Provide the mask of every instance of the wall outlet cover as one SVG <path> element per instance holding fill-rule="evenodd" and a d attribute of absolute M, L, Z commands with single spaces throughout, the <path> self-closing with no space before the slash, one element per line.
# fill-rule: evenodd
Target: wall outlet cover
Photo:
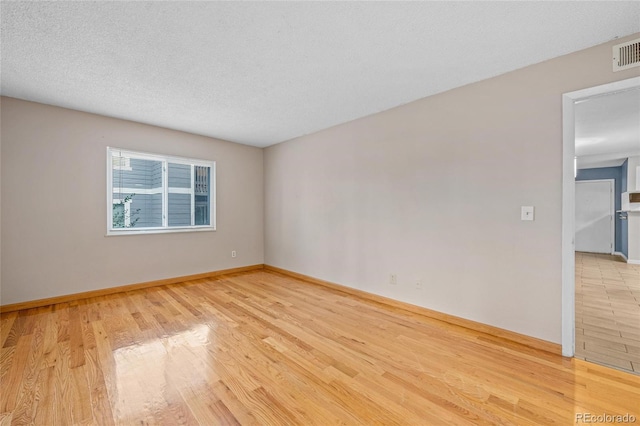
<path fill-rule="evenodd" d="M 533 221 L 534 219 L 534 207 L 532 206 L 522 206 L 521 209 L 521 220 L 524 221 Z"/>

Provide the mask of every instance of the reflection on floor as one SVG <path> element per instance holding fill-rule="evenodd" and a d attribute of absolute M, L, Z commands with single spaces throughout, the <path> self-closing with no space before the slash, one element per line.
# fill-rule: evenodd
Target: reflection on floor
<path fill-rule="evenodd" d="M 576 252 L 576 357 L 589 361 L 640 374 L 640 265 L 627 264 L 622 259 L 611 255 Z"/>
<path fill-rule="evenodd" d="M 586 413 L 640 417 L 640 376 L 533 348 L 492 335 L 449 324 L 428 317 L 274 273 L 261 270 L 98 297 L 0 315 L 0 424 L 71 425 L 460 425 L 570 425 Z"/>

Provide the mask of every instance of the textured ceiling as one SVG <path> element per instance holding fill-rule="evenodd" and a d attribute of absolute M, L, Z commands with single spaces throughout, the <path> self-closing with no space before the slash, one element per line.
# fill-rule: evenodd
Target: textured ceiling
<path fill-rule="evenodd" d="M 627 90 L 601 96 L 597 96 L 580 101 L 575 105 L 575 117 L 576 153 L 579 168 L 616 166 L 621 164 L 627 156 L 640 155 L 640 88 Z"/>
<path fill-rule="evenodd" d="M 132 2 L 1 2 L 1 94 L 8 96 L 126 119 L 257 146 L 266 146 L 397 106 L 427 96 L 640 31 L 640 2 Z"/>

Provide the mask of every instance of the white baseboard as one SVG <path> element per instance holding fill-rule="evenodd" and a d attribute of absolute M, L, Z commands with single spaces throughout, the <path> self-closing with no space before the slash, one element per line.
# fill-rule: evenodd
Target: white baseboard
<path fill-rule="evenodd" d="M 621 252 L 617 252 L 617 251 L 612 254 L 615 255 L 622 257 L 625 261 L 629 261 L 628 260 L 627 256 L 623 253 Z"/>
<path fill-rule="evenodd" d="M 640 265 L 640 260 L 634 259 L 629 259 L 621 252 L 615 252 L 612 254 L 619 256 L 620 256 L 629 264 L 635 264 Z"/>

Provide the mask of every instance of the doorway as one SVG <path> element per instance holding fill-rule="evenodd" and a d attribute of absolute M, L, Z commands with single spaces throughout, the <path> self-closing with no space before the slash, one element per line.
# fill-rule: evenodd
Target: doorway
<path fill-rule="evenodd" d="M 562 220 L 562 352 L 564 356 L 571 357 L 575 355 L 575 303 L 576 279 L 575 275 L 576 263 L 576 188 L 575 175 L 576 171 L 575 128 L 575 115 L 576 103 L 590 99 L 640 87 L 640 77 L 630 79 L 568 93 L 563 95 L 563 173 Z"/>

